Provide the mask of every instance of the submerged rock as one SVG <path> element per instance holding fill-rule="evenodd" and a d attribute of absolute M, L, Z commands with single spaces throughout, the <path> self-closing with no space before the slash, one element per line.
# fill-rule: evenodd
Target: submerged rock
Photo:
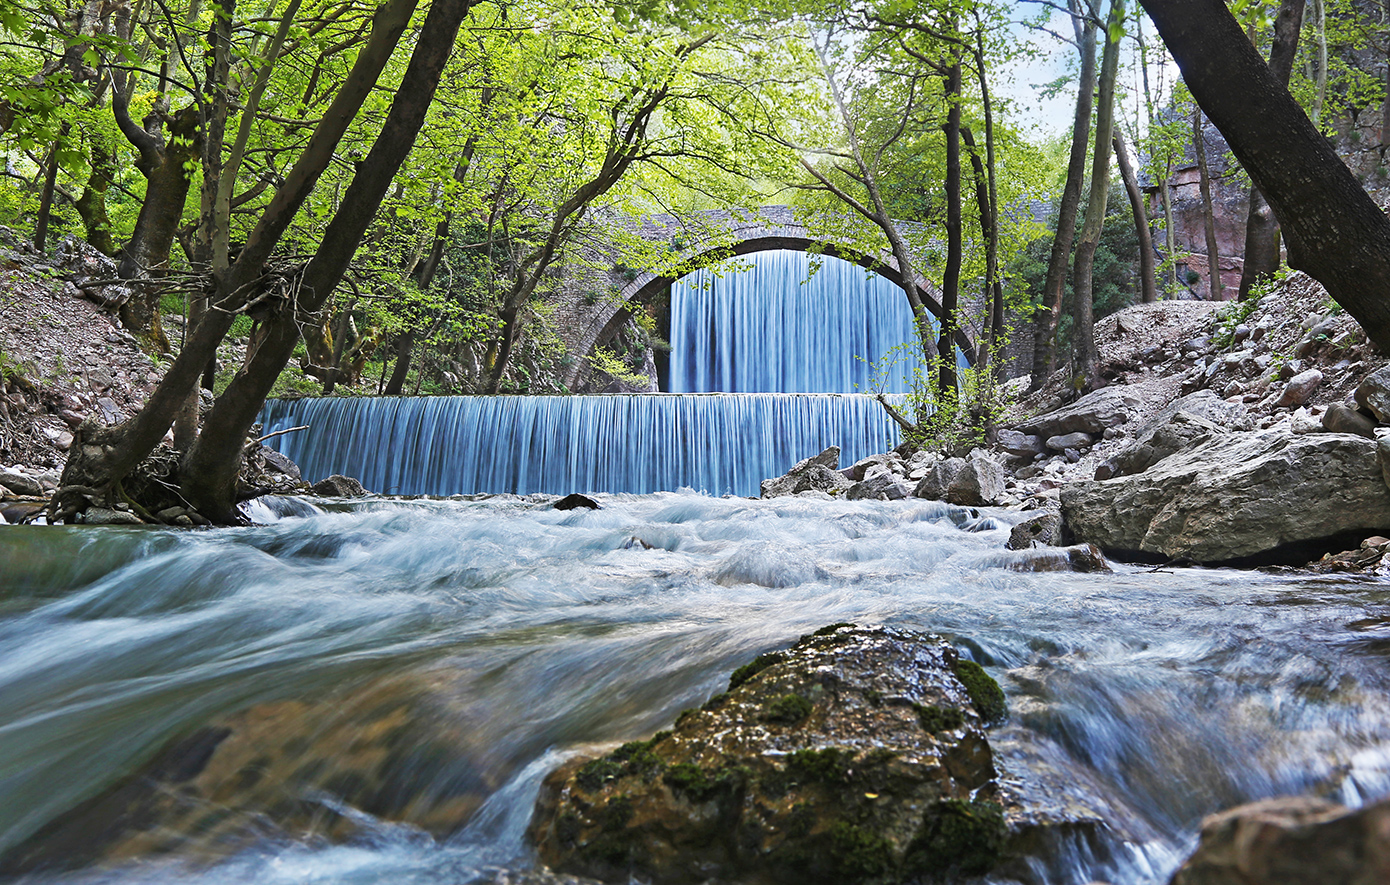
<path fill-rule="evenodd" d="M 1290 797 L 1251 803 L 1208 818 L 1203 822 L 1199 847 L 1172 879 L 1172 885 L 1292 885 L 1297 882 L 1320 885 L 1380 885 L 1390 881 L 1390 799 L 1354 811 L 1324 800 L 1310 797 Z"/>
<path fill-rule="evenodd" d="M 554 509 L 564 511 L 568 511 L 578 509 L 601 509 L 599 503 L 588 497 L 577 493 L 573 493 L 556 501 L 553 505 Z"/>
<path fill-rule="evenodd" d="M 932 874 L 980 874 L 992 869 L 1006 852 L 1013 827 L 998 781 L 984 725 L 1005 716 L 1004 695 L 992 678 L 939 637 L 899 630 L 835 625 L 804 638 L 789 650 L 764 654 L 732 674 L 729 692 L 682 714 L 671 731 L 624 745 L 605 757 L 564 767 L 546 779 L 531 830 L 543 861 L 555 869 L 617 881 L 633 876 L 659 883 L 691 883 L 731 879 L 762 882 L 894 882 Z"/>
<path fill-rule="evenodd" d="M 1164 459 L 1141 474 L 1103 481 L 1078 483 L 1061 491 L 1064 520 L 1079 541 L 1096 543 L 1109 554 L 1215 563 L 1303 562 L 1350 539 L 1353 543 L 1390 525 L 1390 490 L 1380 474 L 1375 442 L 1348 434 L 1295 435 L 1276 429 L 1254 433 L 1222 435 L 1185 450 L 1182 457 Z"/>

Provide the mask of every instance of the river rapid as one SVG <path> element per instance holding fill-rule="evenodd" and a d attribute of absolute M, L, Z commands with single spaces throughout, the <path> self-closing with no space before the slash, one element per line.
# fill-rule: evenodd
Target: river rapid
<path fill-rule="evenodd" d="M 1315 793 L 1355 806 L 1390 794 L 1390 583 L 1239 571 L 1116 566 L 1112 574 L 1037 573 L 1014 570 L 1026 555 L 1004 550 L 1011 515 L 914 500 L 893 502 L 717 498 L 690 493 L 598 496 L 603 509 L 564 512 L 515 496 L 475 501 L 363 501 L 325 512 L 291 501 L 256 511 L 266 525 L 204 532 L 0 526 L 0 868 L 24 883 L 471 883 L 534 864 L 524 833 L 542 777 L 574 753 L 651 734 L 723 689 L 733 668 L 829 623 L 885 624 L 937 632 L 987 668 L 1005 688 L 1012 715 L 990 734 L 1005 771 L 1043 765 L 1072 793 L 1067 800 L 1102 811 L 1113 825 L 1104 837 L 1035 859 L 1028 882 L 1082 884 L 1097 878 L 1121 885 L 1165 882 L 1193 845 L 1202 815 L 1260 797 Z M 127 800 L 175 807 L 156 838 L 98 837 L 109 822 L 90 810 L 148 774 L 151 759 L 215 724 L 231 735 L 217 752 L 255 761 L 222 784 Z M 88 858 L 64 845 L 101 842 Z M 49 856 L 36 870 L 15 858 Z"/>

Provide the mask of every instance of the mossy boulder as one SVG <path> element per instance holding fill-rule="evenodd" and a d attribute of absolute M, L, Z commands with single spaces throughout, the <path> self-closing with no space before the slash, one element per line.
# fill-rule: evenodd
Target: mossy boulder
<path fill-rule="evenodd" d="M 985 724 L 1004 715 L 1002 692 L 989 676 L 939 637 L 899 630 L 838 625 L 832 631 L 806 636 L 788 650 L 767 654 L 735 673 L 729 692 L 680 717 L 673 730 L 625 746 L 602 758 L 572 764 L 553 773 L 544 785 L 531 831 L 544 863 L 557 870 L 626 883 L 630 876 L 658 883 L 693 883 L 729 879 L 757 883 L 885 883 L 989 871 L 1003 852 L 1009 834 Z"/>

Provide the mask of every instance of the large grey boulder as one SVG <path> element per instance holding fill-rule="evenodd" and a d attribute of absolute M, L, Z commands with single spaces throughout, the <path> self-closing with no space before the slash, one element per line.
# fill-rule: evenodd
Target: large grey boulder
<path fill-rule="evenodd" d="M 1390 801 L 1382 801 L 1354 811 L 1322 799 L 1307 796 L 1270 799 L 1242 806 L 1207 818 L 1203 823 L 1199 847 L 1174 876 L 1171 885 L 1382 885 L 1390 880 Z"/>
<path fill-rule="evenodd" d="M 1037 455 L 1047 451 L 1042 437 L 1008 429 L 1000 429 L 997 434 L 997 443 L 1004 452 L 1012 456 L 1031 460 Z"/>
<path fill-rule="evenodd" d="M 311 492 L 317 496 L 349 498 L 354 497 L 364 497 L 370 494 L 357 479 L 336 474 L 328 477 L 312 485 Z"/>
<path fill-rule="evenodd" d="M 1005 475 L 1002 465 L 986 457 L 972 455 L 950 480 L 945 490 L 944 498 L 949 503 L 964 506 L 985 506 L 997 504 L 1005 493 Z"/>
<path fill-rule="evenodd" d="M 947 489 L 957 473 L 961 471 L 966 465 L 966 459 L 958 457 L 952 457 L 939 462 L 931 466 L 927 475 L 920 480 L 913 493 L 915 497 L 931 500 L 944 500 Z"/>
<path fill-rule="evenodd" d="M 1017 424 L 1016 429 L 1025 433 L 1046 438 L 1077 432 L 1100 434 L 1108 427 L 1113 427 L 1129 421 L 1135 409 L 1141 405 L 1141 400 L 1121 386 L 1098 389 L 1080 398 L 1072 404 Z"/>
<path fill-rule="evenodd" d="M 0 492 L 7 491 L 17 496 L 34 497 L 40 497 L 45 493 L 41 481 L 22 473 L 0 467 Z"/>
<path fill-rule="evenodd" d="M 1348 434 L 1293 435 L 1286 430 L 1273 429 L 1254 433 L 1220 435 L 1186 450 L 1180 458 L 1167 458 L 1137 475 L 1076 484 L 1061 491 L 1064 518 L 1078 541 L 1095 543 L 1111 554 L 1188 559 L 1201 562 L 1307 561 L 1311 549 L 1344 537 L 1382 533 L 1390 524 L 1390 494 L 1376 458 L 1376 442 Z"/>
<path fill-rule="evenodd" d="M 837 494 L 850 488 L 854 484 L 837 470 L 841 449 L 837 446 L 831 446 L 818 454 L 798 462 L 783 476 L 765 480 L 760 484 L 761 497 L 770 498 L 797 494 L 804 491 L 818 491 Z"/>
<path fill-rule="evenodd" d="M 851 486 L 846 493 L 846 497 L 851 500 L 869 499 L 882 500 L 899 500 L 909 497 L 913 491 L 913 485 L 900 479 L 891 472 L 884 471 L 871 474 L 868 478 Z"/>

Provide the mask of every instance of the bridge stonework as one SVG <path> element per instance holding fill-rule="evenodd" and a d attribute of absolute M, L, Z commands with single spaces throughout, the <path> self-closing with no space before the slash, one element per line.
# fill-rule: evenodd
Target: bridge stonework
<path fill-rule="evenodd" d="M 848 260 L 897 282 L 897 262 L 889 252 L 868 256 L 809 226 L 791 206 L 773 206 L 746 213 L 726 210 L 703 210 L 680 215 L 652 214 L 637 220 L 615 217 L 598 219 L 592 239 L 584 244 L 580 257 L 563 268 L 550 319 L 565 345 L 570 359 L 563 378 L 571 391 L 588 377 L 588 357 L 596 348 L 611 341 L 630 318 L 632 310 L 649 303 L 680 277 L 729 257 L 779 249 L 825 254 Z M 918 274 L 917 291 L 934 316 L 941 316 L 937 289 L 930 280 Z M 958 342 L 973 363 L 971 337 L 962 331 Z"/>

